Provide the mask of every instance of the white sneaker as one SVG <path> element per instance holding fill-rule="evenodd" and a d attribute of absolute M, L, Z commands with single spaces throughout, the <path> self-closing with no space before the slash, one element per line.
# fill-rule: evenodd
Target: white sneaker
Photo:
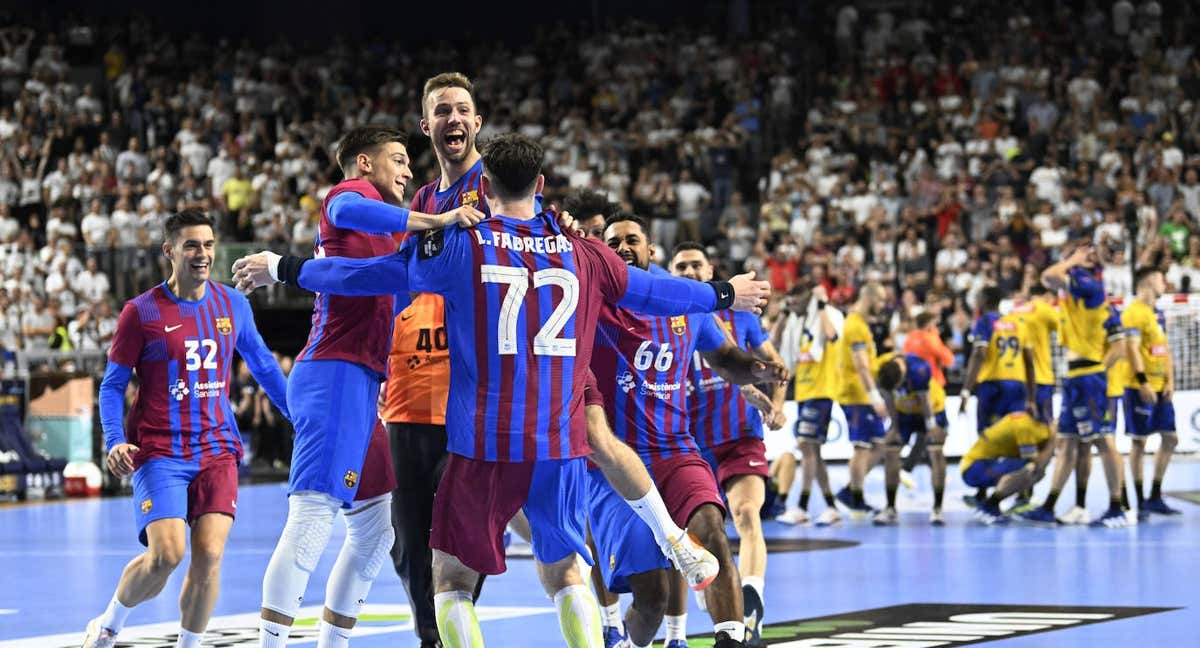
<path fill-rule="evenodd" d="M 1091 521 L 1090 514 L 1084 507 L 1076 506 L 1058 520 L 1060 523 L 1066 525 L 1088 525 Z"/>
<path fill-rule="evenodd" d="M 908 489 L 914 489 L 916 485 L 912 473 L 905 470 L 900 470 L 899 477 L 900 481 L 903 486 Z"/>
<path fill-rule="evenodd" d="M 930 524 L 934 526 L 945 526 L 945 520 L 943 512 L 939 509 L 935 509 L 930 512 L 929 520 Z"/>
<path fill-rule="evenodd" d="M 112 648 L 115 644 L 116 633 L 100 625 L 99 616 L 89 621 L 81 648 Z"/>
<path fill-rule="evenodd" d="M 810 515 L 805 511 L 798 508 L 790 508 L 782 514 L 776 517 L 774 521 L 790 525 L 804 525 L 810 523 Z"/>
<path fill-rule="evenodd" d="M 681 537 L 671 540 L 668 555 L 675 567 L 683 574 L 688 585 L 695 591 L 704 590 L 715 578 L 719 572 L 719 563 L 715 556 L 701 545 L 685 530 Z"/>
<path fill-rule="evenodd" d="M 841 521 L 841 514 L 833 507 L 828 507 L 818 516 L 815 522 L 815 526 L 821 527 L 830 526 L 837 524 Z"/>
<path fill-rule="evenodd" d="M 898 515 L 896 509 L 892 507 L 886 507 L 875 514 L 872 520 L 873 524 L 877 526 L 889 526 L 898 524 Z"/>
<path fill-rule="evenodd" d="M 1125 510 L 1125 514 L 1126 522 L 1128 526 L 1136 526 L 1139 524 L 1139 520 L 1138 513 L 1136 509 L 1131 508 Z"/>

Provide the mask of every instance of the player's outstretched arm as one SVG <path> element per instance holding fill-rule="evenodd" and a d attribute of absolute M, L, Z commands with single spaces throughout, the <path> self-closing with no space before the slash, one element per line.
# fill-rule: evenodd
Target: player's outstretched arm
<path fill-rule="evenodd" d="M 468 204 L 443 214 L 426 214 L 395 206 L 348 191 L 338 195 L 330 202 L 327 212 L 330 222 L 337 227 L 362 231 L 384 233 L 434 229 L 457 223 L 464 227 L 473 226 L 487 216 Z"/>
<path fill-rule="evenodd" d="M 233 266 L 234 284 L 239 291 L 247 294 L 257 288 L 279 282 L 314 292 L 351 296 L 378 296 L 408 293 L 407 255 L 399 253 L 363 259 L 332 257 L 316 259 L 280 255 L 270 252 L 262 252 L 236 260 Z"/>
<path fill-rule="evenodd" d="M 286 379 L 273 354 L 266 345 L 257 329 L 249 303 L 245 298 L 238 296 L 236 307 L 239 311 L 238 332 L 236 347 L 246 363 L 248 370 L 263 388 L 271 402 L 276 406 L 286 419 L 291 420 L 286 400 Z"/>
<path fill-rule="evenodd" d="M 788 372 L 780 362 L 758 358 L 728 340 L 717 349 L 710 351 L 701 351 L 702 355 L 716 373 L 730 383 L 741 385 L 748 385 L 766 383 L 785 383 L 788 378 Z"/>
<path fill-rule="evenodd" d="M 754 273 L 748 273 L 734 277 L 729 281 L 713 281 L 705 283 L 666 275 L 652 274 L 637 268 L 628 268 L 628 279 L 624 292 L 616 304 L 633 311 L 655 316 L 669 316 L 716 311 L 726 308 L 759 313 L 765 306 L 767 297 L 770 293 L 769 282 L 754 280 Z"/>

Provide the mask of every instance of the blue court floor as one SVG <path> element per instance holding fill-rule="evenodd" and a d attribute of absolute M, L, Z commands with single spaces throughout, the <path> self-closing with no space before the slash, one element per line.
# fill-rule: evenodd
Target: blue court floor
<path fill-rule="evenodd" d="M 946 502 L 948 526 L 932 529 L 925 520 L 930 499 L 927 469 L 917 469 L 917 489 L 900 491 L 901 526 L 881 529 L 859 521 L 823 529 L 766 524 L 766 533 L 776 547 L 769 560 L 766 590 L 766 621 L 773 646 L 843 646 L 913 648 L 986 642 L 995 646 L 1196 646 L 1200 589 L 1200 506 L 1173 496 L 1168 501 L 1185 515 L 1169 519 L 1157 517 L 1135 529 L 984 527 L 973 521 L 959 497 L 965 492 L 952 465 Z M 105 607 L 125 563 L 140 550 L 133 532 L 132 504 L 128 499 L 89 500 L 0 507 L 0 646 L 75 646 L 87 621 Z M 222 590 L 207 643 L 222 646 L 255 646 L 261 578 L 286 514 L 285 496 L 281 485 L 244 487 L 224 564 Z M 528 560 L 512 559 L 507 574 L 488 580 L 479 612 L 489 646 L 562 647 L 552 603 L 543 594 Z M 400 580 L 385 567 L 354 639 L 355 646 L 416 647 Z M 158 598 L 135 609 L 122 636 L 122 645 L 171 646 L 178 626 L 177 600 L 184 573 L 180 568 Z M 293 636 L 297 645 L 315 643 L 315 623 L 323 593 L 323 581 L 344 535 L 339 525 L 305 597 L 312 603 Z M 1165 491 L 1200 491 L 1200 463 L 1182 458 L 1171 469 Z M 1104 508 L 1105 488 L 1097 465 L 1088 499 L 1093 516 Z M 688 630 L 698 635 L 712 629 L 708 619 L 692 606 Z M 868 500 L 877 506 L 883 499 L 880 471 L 875 470 L 867 486 Z M 1060 515 L 1074 502 L 1074 488 L 1069 484 L 1059 502 Z M 831 469 L 835 489 L 846 481 L 845 466 Z M 816 496 L 812 513 L 824 506 Z M 698 638 L 691 647 L 711 645 Z M 823 542 L 838 548 L 815 548 Z"/>

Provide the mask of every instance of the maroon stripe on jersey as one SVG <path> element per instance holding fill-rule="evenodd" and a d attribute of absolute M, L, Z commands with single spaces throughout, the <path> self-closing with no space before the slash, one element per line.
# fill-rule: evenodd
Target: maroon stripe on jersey
<path fill-rule="evenodd" d="M 475 305 L 475 326 L 476 376 L 479 384 L 486 384 L 489 373 L 489 341 L 491 337 L 488 330 L 487 313 L 487 285 L 476 291 L 477 299 Z M 477 389 L 475 411 L 475 450 L 473 458 L 481 460 L 486 458 L 486 443 L 488 435 L 488 423 L 487 410 L 488 398 L 486 389 Z M 481 245 L 472 245 L 472 252 L 475 270 L 470 280 L 478 283 L 480 268 L 486 263 Z M 489 223 L 480 223 L 477 227 L 482 230 L 490 231 Z"/>
<path fill-rule="evenodd" d="M 707 420 L 698 420 L 692 427 L 699 429 L 704 439 L 705 446 L 710 448 L 716 445 L 716 429 L 719 424 L 719 402 L 718 397 L 721 390 L 714 389 L 700 393 L 701 398 L 706 402 L 702 412 L 707 414 Z M 706 368 L 696 374 L 702 379 L 711 378 L 714 372 L 710 369 Z M 702 368 L 705 361 L 701 354 L 700 359 Z"/>

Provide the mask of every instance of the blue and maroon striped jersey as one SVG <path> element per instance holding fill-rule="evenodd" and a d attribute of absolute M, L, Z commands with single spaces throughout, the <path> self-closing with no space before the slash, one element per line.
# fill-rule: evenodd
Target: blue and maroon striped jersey
<path fill-rule="evenodd" d="M 690 430 L 700 448 L 706 449 L 745 437 L 763 438 L 761 413 L 747 402 L 737 385 L 730 384 L 717 374 L 697 351 L 692 358 L 688 394 Z M 770 340 L 756 314 L 725 309 L 714 314 L 738 347 L 750 352 Z"/>
<path fill-rule="evenodd" d="M 608 306 L 598 326 L 591 366 L 605 399 L 606 407 L 615 435 L 626 442 L 647 463 L 699 450 L 689 431 L 686 391 L 692 355 L 699 350 L 707 351 L 719 348 L 727 339 L 711 313 L 665 317 L 638 316 L 624 309 Z"/>
<path fill-rule="evenodd" d="M 452 226 L 408 238 L 399 256 L 409 258 L 409 290 L 436 293 L 444 296 L 451 362 L 447 423 L 449 451 L 471 459 L 502 462 L 527 462 L 589 455 L 584 414 L 584 385 L 591 356 L 595 326 L 604 302 L 614 302 L 624 297 L 629 272 L 618 256 L 602 244 L 562 233 L 553 213 L 543 213 L 529 221 L 494 215 L 470 230 Z"/>
<path fill-rule="evenodd" d="M 429 214 L 442 214 L 466 205 L 470 205 L 490 216 L 490 211 L 481 189 L 482 169 L 482 159 L 480 159 L 461 177 L 444 191 L 438 191 L 439 181 L 435 181 L 423 186 L 418 190 L 410 204 L 411 211 Z"/>
<path fill-rule="evenodd" d="M 248 300 L 229 286 L 209 281 L 203 298 L 197 301 L 181 301 L 163 283 L 124 304 L 109 352 L 109 361 L 136 370 L 140 383 L 125 429 L 125 440 L 140 447 L 134 456 L 136 467 L 155 457 L 171 457 L 193 462 L 226 453 L 241 457 L 242 442 L 229 401 L 229 391 L 233 353 L 237 348 L 276 403 L 283 404 L 286 387 L 284 378 L 256 328 Z"/>
<path fill-rule="evenodd" d="M 296 361 L 319 360 L 341 360 L 359 364 L 378 374 L 382 378 L 385 374 L 394 314 L 392 296 L 343 296 L 320 293 L 315 297 L 311 328 L 307 344 L 297 356 Z M 331 189 L 324 200 L 315 247 L 315 257 L 369 258 L 395 252 L 397 246 L 390 233 L 372 233 L 337 227 L 332 224 L 327 211 L 331 201 L 342 192 L 355 192 L 369 199 L 383 201 L 378 191 L 365 180 L 354 179 L 341 182 Z"/>

